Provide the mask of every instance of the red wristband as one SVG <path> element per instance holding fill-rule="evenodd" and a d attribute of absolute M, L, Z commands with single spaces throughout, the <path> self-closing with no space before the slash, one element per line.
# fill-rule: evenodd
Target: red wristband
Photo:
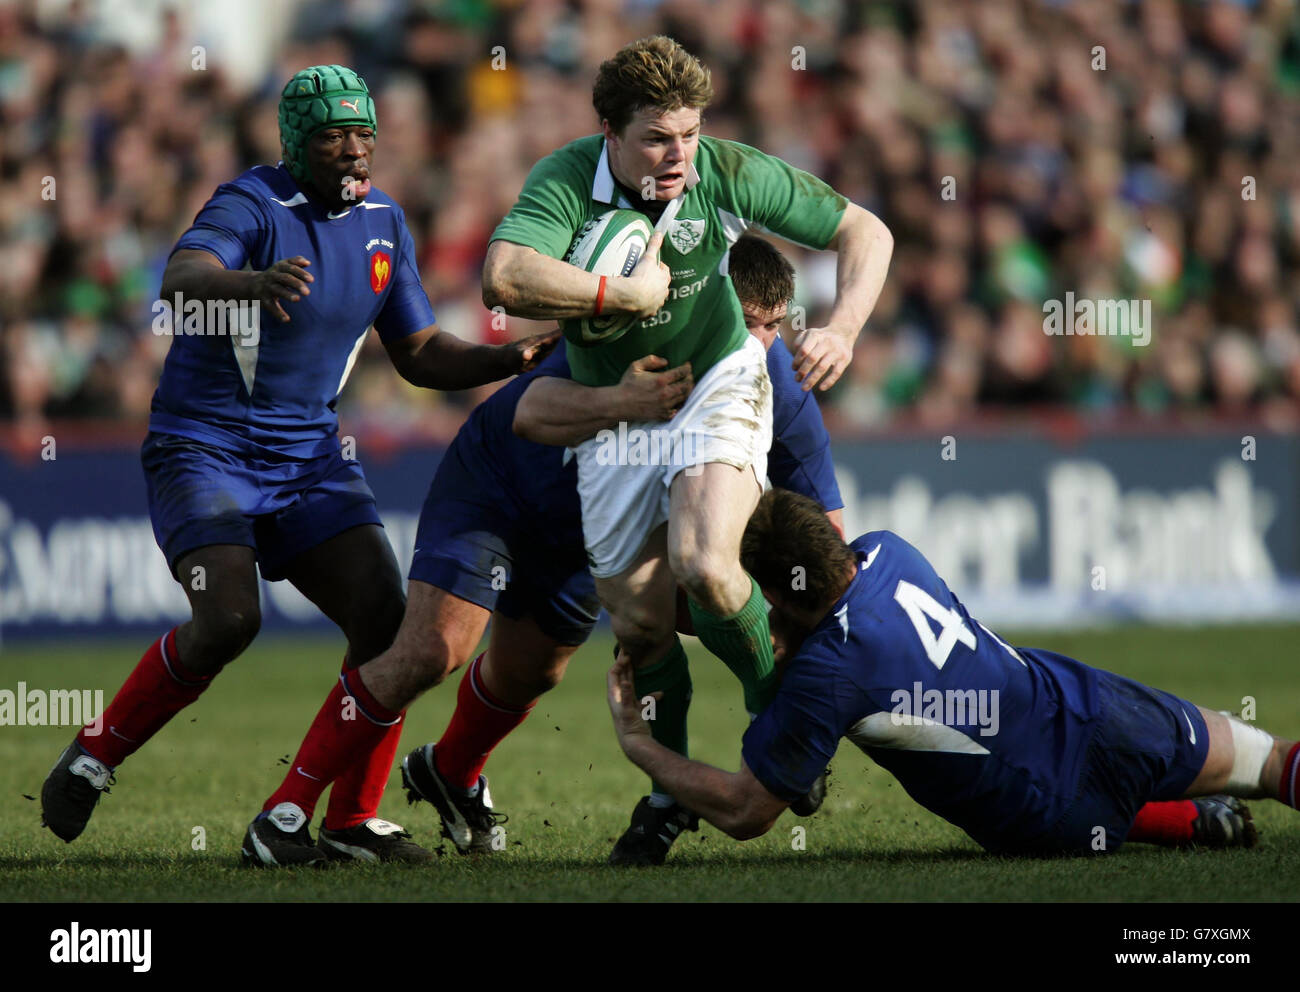
<path fill-rule="evenodd" d="M 607 280 L 607 276 L 601 274 L 595 303 L 594 316 L 600 316 L 602 310 L 603 300 L 605 293 Z"/>

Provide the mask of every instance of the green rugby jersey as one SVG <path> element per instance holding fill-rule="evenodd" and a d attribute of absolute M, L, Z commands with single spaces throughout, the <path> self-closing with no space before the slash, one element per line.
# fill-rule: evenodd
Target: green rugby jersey
<path fill-rule="evenodd" d="M 567 356 L 575 381 L 594 386 L 616 385 L 629 363 L 650 353 L 662 356 L 672 368 L 689 360 L 697 382 L 718 361 L 743 345 L 746 333 L 743 316 L 726 270 L 728 250 L 751 224 L 811 248 L 824 249 L 834 235 L 848 201 L 817 178 L 744 144 L 701 136 L 679 213 L 666 232 L 660 258 L 671 270 L 670 294 L 662 309 L 612 342 L 584 346 L 566 337 Z M 629 199 L 620 192 L 609 167 L 603 135 L 594 135 L 571 142 L 534 165 L 514 207 L 493 232 L 492 238 L 528 246 L 549 257 L 563 259 L 584 223 L 615 206 L 647 212 L 642 198 Z"/>

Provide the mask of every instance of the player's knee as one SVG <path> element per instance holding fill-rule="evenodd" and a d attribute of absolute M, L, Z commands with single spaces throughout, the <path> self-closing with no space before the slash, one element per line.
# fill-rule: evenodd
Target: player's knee
<path fill-rule="evenodd" d="M 543 666 L 526 673 L 517 674 L 515 678 L 519 695 L 525 695 L 537 698 L 555 688 L 562 680 L 566 666 L 563 662 L 559 664 Z"/>
<path fill-rule="evenodd" d="M 260 630 L 261 616 L 259 605 L 254 600 L 223 608 L 197 612 L 194 618 L 195 642 L 200 657 L 187 660 L 187 666 L 196 672 L 214 671 L 239 656 L 252 642 Z"/>
<path fill-rule="evenodd" d="M 361 664 L 379 655 L 393 644 L 397 637 L 403 620 L 405 603 L 404 595 L 398 589 L 395 596 L 390 590 L 369 598 L 352 609 L 345 632 L 349 643 L 349 651 L 354 663 Z"/>
<path fill-rule="evenodd" d="M 544 668 L 539 671 L 534 685 L 538 695 L 548 692 L 556 687 L 562 680 L 568 663 L 558 663 Z"/>
<path fill-rule="evenodd" d="M 448 638 L 435 631 L 401 644 L 402 659 L 418 692 L 422 693 L 439 685 L 459 667 L 460 660 L 454 656 L 453 646 Z"/>
<path fill-rule="evenodd" d="M 632 606 L 612 618 L 611 626 L 616 637 L 623 649 L 634 658 L 647 654 L 652 653 L 674 635 L 672 619 L 657 615 L 651 611 Z"/>
<path fill-rule="evenodd" d="M 714 602 L 722 595 L 737 565 L 736 561 L 729 561 L 723 556 L 700 548 L 689 548 L 670 555 L 670 564 L 675 578 L 686 590 L 688 595 L 699 603 L 708 604 Z"/>

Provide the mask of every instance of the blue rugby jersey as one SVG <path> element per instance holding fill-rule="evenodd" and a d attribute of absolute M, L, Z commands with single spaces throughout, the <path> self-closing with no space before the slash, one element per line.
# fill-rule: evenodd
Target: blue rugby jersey
<path fill-rule="evenodd" d="M 741 756 L 758 780 L 775 796 L 792 801 L 806 794 L 845 736 L 893 774 L 916 801 L 988 846 L 1036 837 L 1057 822 L 1074 800 L 1086 753 L 1099 719 L 1096 670 L 1053 652 L 1010 647 L 971 616 L 917 549 L 890 531 L 876 531 L 852 543 L 860 568 L 848 589 L 787 665 L 774 702 L 747 728 Z"/>
<path fill-rule="evenodd" d="M 172 250 L 197 249 L 212 253 L 229 270 L 264 270 L 281 259 L 301 255 L 310 260 L 310 293 L 298 302 L 281 301 L 290 321 L 284 324 L 263 308 L 256 344 L 234 335 L 183 334 L 184 314 L 176 314 L 176 330 L 152 404 L 150 430 L 190 437 L 236 452 L 310 458 L 338 448 L 336 401 L 372 323 L 385 342 L 414 334 L 436 321 L 416 267 L 413 243 L 401 207 L 377 188 L 352 207 L 334 212 L 305 194 L 282 165 L 256 167 L 219 187 Z"/>

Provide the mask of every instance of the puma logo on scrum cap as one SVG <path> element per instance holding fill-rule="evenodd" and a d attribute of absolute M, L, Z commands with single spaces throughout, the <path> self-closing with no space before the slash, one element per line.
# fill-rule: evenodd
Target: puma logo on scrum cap
<path fill-rule="evenodd" d="M 340 102 L 341 106 L 349 108 L 355 113 L 360 113 L 358 106 L 359 100 L 349 101 L 341 99 Z"/>

